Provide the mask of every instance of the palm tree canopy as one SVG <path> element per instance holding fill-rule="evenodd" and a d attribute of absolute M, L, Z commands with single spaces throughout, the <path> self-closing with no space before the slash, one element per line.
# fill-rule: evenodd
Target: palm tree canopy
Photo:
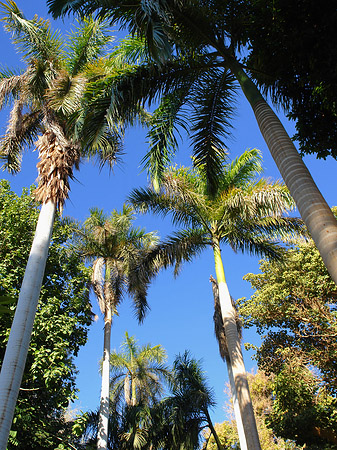
<path fill-rule="evenodd" d="M 143 320 L 148 307 L 146 296 L 151 274 L 146 274 L 138 270 L 141 261 L 146 257 L 148 253 L 154 251 L 159 241 L 155 232 L 147 232 L 143 229 L 133 226 L 135 215 L 133 208 L 125 203 L 121 211 L 113 210 L 109 216 L 105 215 L 102 210 L 95 208 L 91 209 L 89 218 L 85 221 L 82 228 L 77 234 L 76 251 L 89 262 L 93 262 L 92 285 L 103 314 L 108 303 L 114 313 L 117 313 L 117 306 L 127 292 L 133 300 L 139 320 Z"/>
<path fill-rule="evenodd" d="M 208 194 L 206 177 L 196 168 L 176 167 L 165 172 L 160 192 L 154 192 L 151 188 L 134 190 L 130 196 L 130 200 L 135 207 L 142 212 L 150 211 L 165 216 L 170 215 L 174 224 L 183 228 L 166 241 L 166 249 L 171 248 L 171 259 L 168 263 L 175 259 L 177 266 L 184 260 L 188 260 L 208 246 L 223 244 L 230 245 L 233 250 L 272 257 L 279 257 L 283 250 L 277 241 L 287 239 L 302 228 L 302 223 L 298 218 L 284 217 L 284 213 L 294 208 L 294 203 L 285 185 L 278 181 L 272 183 L 265 179 L 256 178 L 262 171 L 260 151 L 253 149 L 245 152 L 231 163 L 224 161 L 218 189 L 214 197 Z"/>
<path fill-rule="evenodd" d="M 166 352 L 163 347 L 159 345 L 153 346 L 149 344 L 139 347 L 135 338 L 126 332 L 121 352 L 111 352 L 110 361 L 112 375 L 111 382 L 111 400 L 115 403 L 121 403 L 124 396 L 126 405 L 136 406 L 141 403 L 150 405 L 154 405 L 160 397 L 163 391 L 163 383 L 169 379 L 169 372 L 165 364 L 167 357 Z"/>
<path fill-rule="evenodd" d="M 114 90 L 113 96 L 116 101 L 125 101 L 129 105 L 147 101 L 151 102 L 161 97 L 161 103 L 154 115 L 149 135 L 150 149 L 144 160 L 154 179 L 159 184 L 164 170 L 177 147 L 177 139 L 182 127 L 187 130 L 193 146 L 194 165 L 206 174 L 209 192 L 214 192 L 221 167 L 224 143 L 231 130 L 230 121 L 234 110 L 233 95 L 236 89 L 233 75 L 230 71 L 234 62 L 235 50 L 248 41 L 243 28 L 238 25 L 246 19 L 245 2 L 233 2 L 194 0 L 183 1 L 178 0 L 145 2 L 138 0 L 134 2 L 112 0 L 107 3 L 103 1 L 77 0 L 48 0 L 50 10 L 55 16 L 63 15 L 72 11 L 82 15 L 94 13 L 144 39 L 148 53 L 156 62 L 143 64 L 122 78 L 119 87 Z"/>
<path fill-rule="evenodd" d="M 110 77 L 120 73 L 126 63 L 121 60 L 125 55 L 130 66 L 136 54 L 141 55 L 142 44 L 139 40 L 134 43 L 129 39 L 124 40 L 118 50 L 115 48 L 111 57 L 104 57 L 112 40 L 106 22 L 85 18 L 71 33 L 68 40 L 64 41 L 59 34 L 52 31 L 49 22 L 36 16 L 31 20 L 26 19 L 13 0 L 0 4 L 1 19 L 5 24 L 5 29 L 11 34 L 13 42 L 22 55 L 26 68 L 18 70 L 5 68 L 0 71 L 0 107 L 10 104 L 12 108 L 7 129 L 0 141 L 0 158 L 4 163 L 3 167 L 14 174 L 20 170 L 22 154 L 25 149 L 35 145 L 39 151 L 39 185 L 36 192 L 37 199 L 44 202 L 50 199 L 62 206 L 69 193 L 69 178 L 73 178 L 73 167 L 78 168 L 81 157 L 95 157 L 101 166 L 107 164 L 112 167 L 122 149 L 122 142 L 125 124 L 135 118 L 132 114 L 125 120 L 115 110 L 114 121 L 109 120 L 108 107 L 102 117 L 88 117 L 89 105 L 93 95 L 89 88 L 90 83 L 104 78 L 108 72 Z M 138 108 L 140 116 L 146 114 Z M 94 95 L 98 98 L 97 88 Z"/>

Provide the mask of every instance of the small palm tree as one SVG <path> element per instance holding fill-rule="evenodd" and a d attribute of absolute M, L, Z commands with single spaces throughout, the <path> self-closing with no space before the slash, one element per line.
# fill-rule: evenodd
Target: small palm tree
<path fill-rule="evenodd" d="M 224 450 L 212 422 L 209 411 L 215 404 L 213 391 L 208 387 L 206 378 L 201 368 L 201 363 L 190 356 L 187 351 L 182 355 L 178 355 L 173 363 L 172 386 L 172 398 L 174 406 L 174 410 L 182 413 L 184 425 L 182 434 L 187 436 L 188 426 L 190 422 L 195 424 L 195 431 L 196 436 L 189 441 L 197 443 L 200 432 L 204 427 L 205 422 L 210 429 L 218 446 L 218 450 Z"/>
<path fill-rule="evenodd" d="M 167 368 L 164 364 L 167 358 L 166 353 L 162 346 L 158 345 L 154 346 L 146 345 L 138 348 L 136 338 L 125 332 L 125 340 L 122 345 L 123 351 L 119 352 L 115 351 L 111 353 L 110 362 L 112 372 L 111 385 L 111 398 L 113 402 L 120 403 L 124 395 L 124 401 L 127 406 L 136 406 L 140 404 L 153 405 L 159 400 L 163 390 L 163 383 L 168 381 L 170 376 Z"/>
<path fill-rule="evenodd" d="M 110 373 L 110 348 L 112 316 L 117 314 L 118 306 L 126 293 L 133 299 L 139 319 L 143 319 L 147 308 L 146 295 L 148 284 L 148 276 L 141 279 L 135 276 L 137 266 L 146 255 L 156 247 L 158 239 L 155 233 L 147 233 L 142 229 L 133 227 L 134 211 L 130 206 L 124 205 L 121 212 L 114 210 L 108 218 L 102 211 L 97 209 L 92 209 L 90 216 L 85 222 L 79 236 L 77 247 L 79 254 L 88 261 L 93 261 L 91 284 L 98 301 L 100 309 L 104 317 L 104 343 L 102 373 L 102 380 L 97 449 L 107 449 L 109 409 Z"/>
<path fill-rule="evenodd" d="M 294 203 L 286 187 L 280 182 L 271 183 L 263 179 L 255 179 L 261 172 L 261 156 L 258 150 L 254 149 L 244 153 L 231 164 L 223 162 L 218 191 L 213 197 L 209 194 L 207 188 L 207 181 L 198 169 L 176 168 L 166 172 L 163 181 L 160 192 L 156 193 L 152 189 L 134 190 L 129 199 L 137 209 L 143 212 L 152 211 L 165 216 L 171 214 L 174 224 L 184 227 L 165 242 L 166 260 L 167 266 L 175 260 L 176 270 L 183 261 L 190 261 L 192 257 L 210 246 L 213 252 L 222 314 L 227 341 L 228 350 L 247 441 L 248 448 L 260 448 L 241 350 L 236 321 L 236 315 L 227 286 L 221 254 L 221 244 L 229 244 L 233 250 L 272 257 L 279 257 L 282 252 L 281 247 L 275 243 L 276 239 L 284 238 L 300 228 L 300 220 L 283 217 L 283 213 L 292 208 Z"/>

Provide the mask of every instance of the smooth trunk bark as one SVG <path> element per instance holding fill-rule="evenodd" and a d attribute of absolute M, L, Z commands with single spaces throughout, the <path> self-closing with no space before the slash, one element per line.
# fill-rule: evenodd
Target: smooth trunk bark
<path fill-rule="evenodd" d="M 243 426 L 243 423 L 241 415 L 240 408 L 236 391 L 233 374 L 231 365 L 229 357 L 226 357 L 226 363 L 228 374 L 233 405 L 234 413 L 240 444 L 240 450 L 247 450 L 247 444 Z"/>
<path fill-rule="evenodd" d="M 9 433 L 13 418 L 16 403 L 25 366 L 28 349 L 45 269 L 52 233 L 56 207 L 53 202 L 48 202 L 42 205 L 34 237 L 21 288 L 14 318 L 2 366 L 0 377 L 0 449 L 6 449 Z"/>
<path fill-rule="evenodd" d="M 294 145 L 277 116 L 263 98 L 255 85 L 238 65 L 232 64 L 231 69 L 239 82 L 243 91 L 253 110 L 259 127 L 263 137 L 278 168 L 289 190 L 295 201 L 300 214 L 310 233 L 333 280 L 337 285 L 337 222 L 330 208 L 323 197 Z"/>
<path fill-rule="evenodd" d="M 244 363 L 237 329 L 235 312 L 232 303 L 225 278 L 224 270 L 221 257 L 220 247 L 218 242 L 214 242 L 214 249 L 215 267 L 219 292 L 220 305 L 225 331 L 230 361 L 239 405 L 240 409 L 247 446 L 248 450 L 261 450 L 251 398 Z"/>
<path fill-rule="evenodd" d="M 98 427 L 97 446 L 98 450 L 106 450 L 108 442 L 108 432 L 109 410 L 109 402 L 110 380 L 110 350 L 111 334 L 111 330 L 112 316 L 111 309 L 109 306 L 105 315 L 104 340 L 103 358 L 102 371 L 102 380 L 100 402 L 99 420 Z"/>

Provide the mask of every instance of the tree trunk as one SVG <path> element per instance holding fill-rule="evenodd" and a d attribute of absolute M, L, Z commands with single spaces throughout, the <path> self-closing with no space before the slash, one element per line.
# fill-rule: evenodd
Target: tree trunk
<path fill-rule="evenodd" d="M 220 304 L 224 325 L 227 342 L 228 351 L 239 405 L 241 414 L 246 441 L 248 450 L 261 450 L 256 424 L 253 408 L 250 396 L 249 388 L 238 334 L 236 320 L 236 316 L 226 282 L 221 256 L 219 242 L 214 242 L 213 250 L 214 250 L 215 267 L 219 292 Z"/>
<path fill-rule="evenodd" d="M 51 239 L 56 208 L 55 204 L 50 201 L 43 204 L 40 213 L 34 237 L 21 288 L 14 318 L 2 366 L 0 377 L 0 449 L 5 449 L 7 444 L 8 437 L 12 422 L 16 403 L 24 370 L 31 335 L 43 278 Z"/>
<path fill-rule="evenodd" d="M 212 433 L 218 448 L 218 450 L 224 450 L 224 448 L 222 445 L 218 435 L 215 429 L 212 421 L 209 414 L 208 410 L 206 408 L 205 413 L 208 425 L 209 429 L 210 427 L 211 433 Z"/>
<path fill-rule="evenodd" d="M 240 450 L 247 450 L 247 444 L 241 415 L 240 408 L 233 375 L 230 359 L 227 355 L 226 357 L 226 363 L 228 374 L 233 405 L 234 413 L 240 444 Z"/>
<path fill-rule="evenodd" d="M 253 110 L 259 127 L 263 137 L 278 168 L 289 190 L 295 201 L 301 216 L 307 227 L 333 280 L 337 285 L 337 222 L 328 205 L 316 185 L 311 175 L 279 119 L 264 99 L 255 85 L 238 65 L 232 64 L 231 69 L 239 82 L 243 91 Z"/>
<path fill-rule="evenodd" d="M 104 339 L 103 359 L 102 370 L 102 380 L 100 402 L 99 420 L 98 427 L 97 446 L 98 450 L 106 450 L 108 443 L 108 432 L 109 410 L 110 377 L 110 352 L 111 330 L 112 316 L 111 309 L 110 305 L 107 309 L 105 316 Z"/>

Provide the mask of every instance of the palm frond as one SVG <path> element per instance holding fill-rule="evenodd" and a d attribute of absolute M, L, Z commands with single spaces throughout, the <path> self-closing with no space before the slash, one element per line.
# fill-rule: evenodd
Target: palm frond
<path fill-rule="evenodd" d="M 233 95 L 235 90 L 234 79 L 232 75 L 227 71 L 222 72 L 218 69 L 212 69 L 202 74 L 192 92 L 193 104 L 194 111 L 192 117 L 191 139 L 194 147 L 193 152 L 194 156 L 193 161 L 194 165 L 201 171 L 206 179 L 209 193 L 214 196 L 217 190 L 223 162 L 226 156 L 224 138 L 228 137 L 231 126 L 230 119 L 233 115 Z"/>
<path fill-rule="evenodd" d="M 262 155 L 259 149 L 251 149 L 247 150 L 232 162 L 229 167 L 227 167 L 223 178 L 222 189 L 228 189 L 235 186 L 237 188 L 244 187 L 247 183 L 251 183 L 254 178 L 261 174 L 263 170 L 262 167 Z"/>
<path fill-rule="evenodd" d="M 187 132 L 187 126 L 186 117 L 180 113 L 185 99 L 185 93 L 181 89 L 173 94 L 165 96 L 161 101 L 160 105 L 153 114 L 151 122 L 151 128 L 147 136 L 149 143 L 150 149 L 141 162 L 144 167 L 148 169 L 154 184 L 158 189 L 165 170 L 171 161 L 178 148 L 176 134 L 180 134 L 179 127 Z"/>
<path fill-rule="evenodd" d="M 10 120 L 6 132 L 0 139 L 0 160 L 4 161 L 3 168 L 11 173 L 16 173 L 20 171 L 21 166 L 22 154 L 26 147 L 28 148 L 33 145 L 40 131 L 41 117 L 41 111 L 35 111 L 32 113 L 22 114 L 22 105 L 20 101 L 16 101 L 10 115 Z"/>
<path fill-rule="evenodd" d="M 109 34 L 109 29 L 107 24 L 99 20 L 94 20 L 90 17 L 85 17 L 79 26 L 70 34 L 70 41 L 67 47 L 67 67 L 72 78 L 82 72 L 84 72 L 89 63 L 91 64 L 104 54 L 108 44 L 112 41 L 112 37 Z"/>
<path fill-rule="evenodd" d="M 12 70 L 7 68 L 0 71 L 0 108 L 7 105 L 11 101 L 18 98 L 24 81 L 24 75 L 22 72 L 16 73 Z"/>
<path fill-rule="evenodd" d="M 59 37 L 59 33 L 52 33 L 50 27 L 50 22 L 36 17 L 32 20 L 27 20 L 19 9 L 13 0 L 8 0 L 7 3 L 0 3 L 1 19 L 5 24 L 5 29 L 12 34 L 12 39 L 26 59 L 29 60 L 35 58 L 41 61 L 52 61 L 55 63 L 59 61 L 62 50 L 62 42 Z"/>

